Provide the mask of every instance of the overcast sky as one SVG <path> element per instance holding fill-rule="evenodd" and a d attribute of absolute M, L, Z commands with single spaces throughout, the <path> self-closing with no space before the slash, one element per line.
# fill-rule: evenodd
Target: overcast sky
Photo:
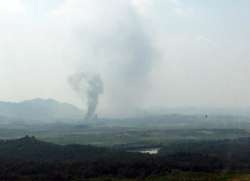
<path fill-rule="evenodd" d="M 95 73 L 99 74 L 104 83 L 104 91 L 100 98 L 98 109 L 100 115 L 127 115 L 132 114 L 141 109 L 187 106 L 232 107 L 242 107 L 250 105 L 250 6 L 250 0 L 110 0 L 0 0 L 0 80 L 1 84 L 0 101 L 19 101 L 38 97 L 45 98 L 51 98 L 74 104 L 84 109 L 85 105 L 71 88 L 68 83 L 68 77 L 78 72 Z"/>

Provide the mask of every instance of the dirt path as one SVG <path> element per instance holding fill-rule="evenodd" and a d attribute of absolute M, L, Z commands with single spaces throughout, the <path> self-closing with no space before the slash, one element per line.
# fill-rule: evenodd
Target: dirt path
<path fill-rule="evenodd" d="M 250 181 L 250 175 L 245 175 L 241 176 L 235 177 L 229 180 L 230 181 Z"/>

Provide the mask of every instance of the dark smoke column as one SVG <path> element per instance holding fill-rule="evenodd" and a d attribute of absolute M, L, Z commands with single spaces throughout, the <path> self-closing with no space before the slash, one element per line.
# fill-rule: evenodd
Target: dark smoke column
<path fill-rule="evenodd" d="M 87 120 L 92 120 L 95 115 L 96 110 L 99 100 L 99 95 L 103 93 L 103 83 L 100 76 L 97 74 L 90 74 L 82 73 L 78 73 L 71 76 L 70 75 L 69 82 L 73 90 L 76 91 L 83 100 L 87 97 L 87 112 L 85 118 Z"/>

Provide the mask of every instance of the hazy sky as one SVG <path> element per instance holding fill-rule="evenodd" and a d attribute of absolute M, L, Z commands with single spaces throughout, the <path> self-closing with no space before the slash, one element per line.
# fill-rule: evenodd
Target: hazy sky
<path fill-rule="evenodd" d="M 18 101 L 37 97 L 46 98 L 52 98 L 84 107 L 86 107 L 68 84 L 68 77 L 77 72 L 97 73 L 102 77 L 104 84 L 104 92 L 101 96 L 98 112 L 103 115 L 125 115 L 132 114 L 141 109 L 187 106 L 233 107 L 250 105 L 250 0 L 244 0 L 107 0 L 0 0 L 0 79 L 1 85 L 0 100 L 7 101 Z"/>

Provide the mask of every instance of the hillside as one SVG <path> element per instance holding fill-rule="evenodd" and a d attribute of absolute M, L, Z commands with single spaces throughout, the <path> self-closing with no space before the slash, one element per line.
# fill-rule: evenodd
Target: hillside
<path fill-rule="evenodd" d="M 250 168 L 250 161 L 249 157 L 250 149 L 250 138 L 243 138 L 232 140 L 208 141 L 181 141 L 161 147 L 159 155 L 150 155 L 137 153 L 128 151 L 130 149 L 122 148 L 106 148 L 87 145 L 60 145 L 38 140 L 34 137 L 25 136 L 23 138 L 11 140 L 0 140 L 0 160 L 14 160 L 37 161 L 65 161 L 69 160 L 74 161 L 91 161 L 98 160 L 107 161 L 115 163 L 124 163 L 128 162 L 132 163 L 138 161 L 145 164 L 145 166 L 149 164 L 147 162 L 149 158 L 151 164 L 156 163 L 160 166 L 161 164 L 165 166 L 169 165 L 174 168 L 187 169 L 197 168 L 202 169 L 206 169 L 207 165 L 210 170 L 215 170 L 225 168 L 229 169 L 246 168 Z"/>
<path fill-rule="evenodd" d="M 109 153 L 108 149 L 98 147 L 79 145 L 68 145 L 64 146 L 45 142 L 38 140 L 34 137 L 25 136 L 25 137 L 19 139 L 11 140 L 4 140 L 0 141 L 0 160 L 14 160 L 37 161 L 50 161 L 55 160 L 53 161 L 78 160 L 89 160 L 103 156 Z"/>
<path fill-rule="evenodd" d="M 149 155 L 127 152 L 124 150 L 103 148 L 90 146 L 74 145 L 69 145 L 63 146 L 37 140 L 36 138 L 27 136 L 22 138 L 14 140 L 4 140 L 0 141 L 0 180 L 85 180 L 88 178 L 98 178 L 95 180 L 104 180 L 105 176 L 109 180 L 118 180 L 131 178 L 131 180 L 174 180 L 170 178 L 185 178 L 185 180 L 226 180 L 227 176 L 232 176 L 237 178 L 241 175 L 230 175 L 240 169 L 244 175 L 250 167 L 250 162 L 248 154 L 250 151 L 250 139 L 247 138 L 235 140 L 228 140 L 215 142 L 191 143 L 180 143 L 173 146 L 169 153 L 164 147 L 160 155 Z"/>

